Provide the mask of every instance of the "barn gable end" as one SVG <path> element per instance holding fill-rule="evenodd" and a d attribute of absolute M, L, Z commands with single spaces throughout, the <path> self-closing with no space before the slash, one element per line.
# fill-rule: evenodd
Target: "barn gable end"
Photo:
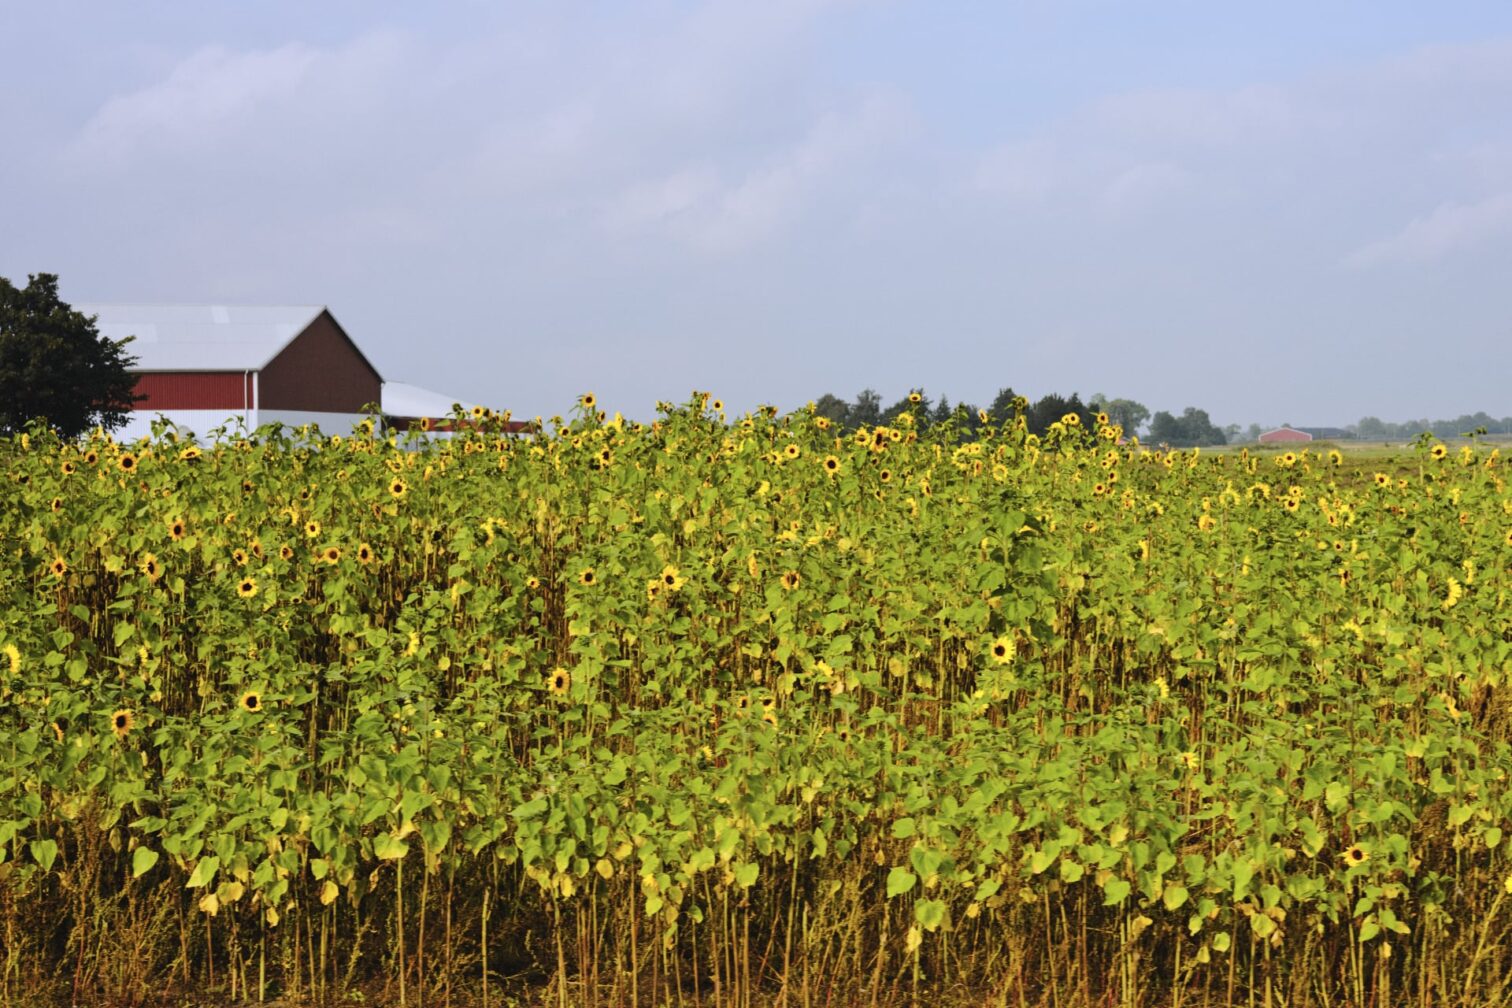
<path fill-rule="evenodd" d="M 382 378 L 328 311 L 322 311 L 309 325 L 275 355 L 262 369 L 259 378 L 259 408 L 274 410 L 358 413 L 366 404 L 382 402 Z"/>

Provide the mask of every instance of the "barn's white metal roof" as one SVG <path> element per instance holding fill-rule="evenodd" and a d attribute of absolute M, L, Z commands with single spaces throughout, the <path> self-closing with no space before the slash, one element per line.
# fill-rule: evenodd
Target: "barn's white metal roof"
<path fill-rule="evenodd" d="M 248 306 L 144 304 L 75 304 L 73 309 L 96 317 L 99 334 L 112 340 L 136 336 L 124 351 L 138 359 L 132 371 L 259 371 L 325 310 L 324 306 Z"/>
<path fill-rule="evenodd" d="M 393 417 L 416 418 L 428 417 L 442 419 L 451 416 L 454 404 L 460 405 L 464 411 L 470 411 L 474 405 L 440 393 L 403 382 L 385 382 L 382 387 L 382 409 L 385 414 Z"/>

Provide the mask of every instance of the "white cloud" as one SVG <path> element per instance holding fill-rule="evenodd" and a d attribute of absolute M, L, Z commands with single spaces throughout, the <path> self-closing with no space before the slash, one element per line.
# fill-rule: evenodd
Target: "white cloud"
<path fill-rule="evenodd" d="M 1427 215 L 1415 218 L 1393 236 L 1361 247 L 1346 257 L 1346 265 L 1364 267 L 1438 260 L 1456 252 L 1512 233 L 1512 193 L 1508 191 L 1471 204 L 1444 203 Z"/>
<path fill-rule="evenodd" d="M 357 38 L 346 46 L 323 50 L 297 42 L 266 50 L 234 51 L 218 45 L 202 47 L 178 63 L 164 79 L 107 99 L 79 131 L 66 155 L 76 164 L 101 170 L 188 151 L 215 151 L 227 138 L 243 144 L 249 133 L 264 141 L 275 140 L 278 127 L 290 123 L 305 124 L 318 119 L 339 125 L 342 111 L 373 108 L 383 91 L 376 84 L 392 71 L 403 45 L 395 35 L 379 32 Z"/>
<path fill-rule="evenodd" d="M 971 170 L 975 187 L 983 193 L 1013 201 L 1033 202 L 1045 198 L 1054 188 L 1059 176 L 1058 153 L 1055 143 L 1045 137 L 1005 143 L 992 148 L 978 158 Z"/>
<path fill-rule="evenodd" d="M 1145 210 L 1178 193 L 1188 186 L 1194 178 L 1192 173 L 1176 165 L 1163 162 L 1153 162 L 1135 165 L 1121 172 L 1108 184 L 1103 193 L 1103 203 L 1108 209 L 1119 212 L 1133 212 Z"/>
<path fill-rule="evenodd" d="M 744 169 L 718 173 L 706 165 L 681 167 L 662 177 L 634 182 L 612 200 L 603 218 L 608 227 L 655 226 L 688 245 L 708 253 L 730 253 L 766 240 L 794 222 L 823 193 L 841 185 L 846 175 L 861 168 L 867 160 L 900 138 L 906 127 L 907 114 L 897 99 L 874 93 L 846 110 L 822 116 L 797 142 Z"/>

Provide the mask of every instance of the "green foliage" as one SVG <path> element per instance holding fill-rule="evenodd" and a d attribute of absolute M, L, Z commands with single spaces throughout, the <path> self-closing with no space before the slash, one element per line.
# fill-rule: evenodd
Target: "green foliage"
<path fill-rule="evenodd" d="M 1512 768 L 1506 700 L 1512 507 L 1497 454 L 1424 443 L 1399 478 L 1353 473 L 1310 451 L 1273 457 L 1119 447 L 1114 428 L 1056 419 L 1037 437 L 1018 418 L 963 442 L 950 422 L 921 437 L 913 414 L 843 437 L 808 411 L 724 421 L 699 398 L 645 427 L 603 422 L 589 405 L 555 430 L 515 439 L 481 424 L 436 443 L 267 431 L 237 443 L 66 441 L 40 436 L 0 441 L 0 544 L 0 912 L 58 940 L 23 957 L 38 978 L 137 963 L 141 985 L 246 975 L 247 948 L 266 948 L 268 984 L 326 997 L 356 976 L 457 977 L 511 948 L 563 985 L 622 975 L 673 999 L 676 973 L 714 975 L 731 1002 L 765 985 L 901 984 L 905 966 L 940 991 L 1064 986 L 1068 963 L 1098 964 L 1085 997 L 1208 988 L 1245 976 L 1350 1000 L 1417 976 L 1415 1001 L 1446 1001 L 1441 976 L 1479 985 L 1510 972 L 1512 951 L 1452 938 L 1447 921 L 1495 921 L 1505 893 Z M 99 963 L 109 950 L 84 940 L 154 920 L 159 949 Z"/>
<path fill-rule="evenodd" d="M 38 418 L 68 440 L 100 425 L 109 431 L 124 424 L 134 401 L 135 377 L 127 370 L 134 361 L 124 350 L 126 342 L 101 339 L 92 319 L 74 311 L 58 297 L 56 275 L 36 273 L 22 289 L 0 276 L 0 433 L 16 433 Z"/>

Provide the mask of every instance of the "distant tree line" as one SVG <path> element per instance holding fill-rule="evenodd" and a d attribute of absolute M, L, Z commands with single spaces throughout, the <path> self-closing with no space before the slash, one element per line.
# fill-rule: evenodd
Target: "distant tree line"
<path fill-rule="evenodd" d="M 1120 426 L 1128 438 L 1137 435 L 1148 420 L 1150 441 L 1176 446 L 1226 444 L 1226 432 L 1212 424 L 1206 411 L 1189 406 L 1178 417 L 1164 411 L 1153 413 L 1141 403 L 1127 398 L 1110 398 L 1098 392 L 1084 402 L 1077 392 L 1066 397 L 1054 392 L 1032 401 L 1006 386 L 985 408 L 963 401 L 952 404 L 946 395 L 935 399 L 922 388 L 915 388 L 890 405 L 884 405 L 881 395 L 871 388 L 864 389 L 848 401 L 828 392 L 815 400 L 815 413 L 826 417 L 843 430 L 892 424 L 901 413 L 911 412 L 921 430 L 949 423 L 964 437 L 970 438 L 984 425 L 997 426 L 1023 416 L 1028 430 L 1042 436 L 1053 423 L 1074 412 L 1088 429 L 1095 427 L 1097 413 L 1105 413 L 1110 423 Z"/>
<path fill-rule="evenodd" d="M 1448 438 L 1470 433 L 1482 428 L 1489 434 L 1512 434 L 1512 416 L 1497 419 L 1482 411 L 1472 414 L 1465 414 L 1451 420 L 1411 420 L 1400 423 L 1390 423 L 1373 416 L 1367 416 L 1348 428 L 1360 439 L 1371 440 L 1409 440 L 1426 431 L 1440 438 Z"/>

